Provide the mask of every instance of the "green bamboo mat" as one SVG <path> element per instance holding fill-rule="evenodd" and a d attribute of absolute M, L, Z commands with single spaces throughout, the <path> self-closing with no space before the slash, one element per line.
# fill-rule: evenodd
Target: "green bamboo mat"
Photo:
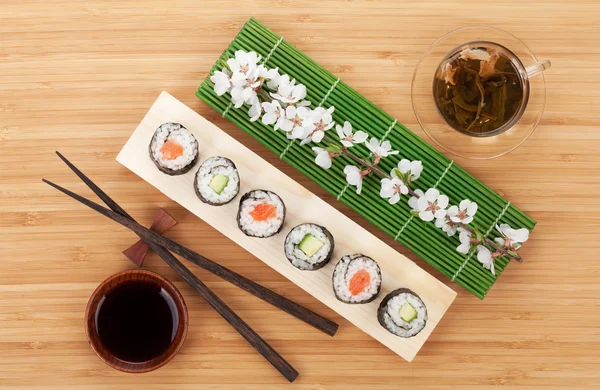
<path fill-rule="evenodd" d="M 500 234 L 494 228 L 497 223 L 507 223 L 516 228 L 534 229 L 535 221 L 445 156 L 440 153 L 357 92 L 252 17 L 243 27 L 221 58 L 232 58 L 236 50 L 254 51 L 262 56 L 264 65 L 270 68 L 278 67 L 281 74 L 288 74 L 307 87 L 307 99 L 312 102 L 311 108 L 335 106 L 333 117 L 336 123 L 351 122 L 353 129 L 366 131 L 370 136 L 388 140 L 399 154 L 382 159 L 378 167 L 388 172 L 403 158 L 423 161 L 423 169 L 420 179 L 410 186 L 424 190 L 433 186 L 450 198 L 450 204 L 457 204 L 463 199 L 467 198 L 478 203 L 479 209 L 471 226 L 476 227 L 492 240 Z M 221 70 L 220 58 L 196 93 L 197 96 L 294 167 L 307 176 L 393 238 L 407 247 L 452 280 L 482 300 L 510 261 L 504 256 L 496 259 L 494 276 L 477 261 L 474 249 L 468 256 L 457 252 L 458 236 L 449 237 L 432 222 L 425 222 L 411 215 L 406 196 L 393 206 L 379 196 L 380 179 L 373 174 L 364 178 L 362 194 L 357 196 L 354 188 L 347 185 L 343 168 L 352 161 L 346 156 L 335 158 L 329 171 L 322 169 L 314 163 L 315 153 L 311 150 L 312 144 L 301 146 L 298 141 L 289 141 L 283 133 L 259 122 L 249 122 L 248 105 L 236 110 L 230 103 L 230 95 L 216 96 L 210 77 L 215 70 Z M 369 152 L 363 144 L 351 149 L 361 157 L 369 156 Z M 332 139 L 339 140 L 334 129 L 327 133 Z"/>

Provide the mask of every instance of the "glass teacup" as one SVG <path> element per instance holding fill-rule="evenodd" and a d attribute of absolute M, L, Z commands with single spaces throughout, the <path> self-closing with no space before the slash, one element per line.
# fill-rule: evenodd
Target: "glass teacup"
<path fill-rule="evenodd" d="M 418 120 L 424 130 L 437 145 L 453 154 L 472 159 L 488 159 L 504 155 L 518 147 L 532 134 L 540 120 L 545 104 L 545 84 L 542 72 L 550 66 L 550 61 L 538 61 L 524 43 L 511 34 L 499 29 L 487 27 L 465 27 L 446 34 L 433 43 L 423 55 L 413 75 L 412 90 L 413 107 Z M 498 125 L 487 131 L 466 131 L 451 120 L 444 110 L 440 110 L 439 99 L 434 98 L 434 81 L 438 80 L 442 70 L 462 53 L 467 53 L 471 50 L 498 53 L 509 62 L 516 75 L 522 91 L 522 98 L 514 108 L 514 112 Z M 481 110 L 481 105 L 477 111 L 477 119 Z"/>

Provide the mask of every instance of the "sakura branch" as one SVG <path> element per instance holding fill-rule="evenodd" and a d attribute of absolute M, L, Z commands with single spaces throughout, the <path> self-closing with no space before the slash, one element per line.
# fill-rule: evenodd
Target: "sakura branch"
<path fill-rule="evenodd" d="M 272 125 L 274 130 L 284 131 L 289 140 L 299 140 L 301 145 L 311 143 L 323 145 L 311 147 L 316 154 L 315 163 L 325 169 L 331 168 L 334 159 L 345 156 L 352 162 L 343 168 L 348 184 L 355 187 L 357 195 L 361 193 L 364 177 L 374 174 L 380 178 L 380 196 L 393 205 L 399 202 L 403 195 L 409 195 L 408 204 L 411 208 L 411 215 L 427 222 L 432 222 L 450 237 L 459 233 L 459 244 L 457 251 L 468 256 L 475 255 L 484 268 L 495 274 L 494 259 L 503 256 L 522 262 L 517 250 L 529 239 L 529 232 L 526 228 L 514 229 L 507 224 L 495 225 L 501 237 L 491 240 L 477 229 L 470 226 L 479 206 L 466 198 L 457 205 L 449 205 L 449 198 L 432 187 L 424 192 L 420 189 L 412 189 L 411 185 L 420 178 L 423 168 L 422 162 L 403 159 L 388 173 L 377 167 L 382 159 L 398 154 L 389 141 L 379 140 L 360 130 L 354 131 L 350 122 L 335 126 L 332 115 L 336 107 L 310 109 L 310 101 L 306 101 L 307 88 L 288 75 L 280 74 L 277 68 L 269 69 L 260 63 L 261 57 L 254 52 L 245 52 L 240 50 L 235 52 L 235 57 L 222 62 L 223 70 L 214 72 L 210 79 L 214 84 L 214 90 L 219 97 L 229 92 L 234 108 L 248 107 L 248 114 L 252 122 L 260 119 L 264 125 Z M 362 144 L 371 153 L 368 158 L 360 158 L 352 149 Z M 334 127 L 338 140 L 333 139 L 326 133 Z"/>

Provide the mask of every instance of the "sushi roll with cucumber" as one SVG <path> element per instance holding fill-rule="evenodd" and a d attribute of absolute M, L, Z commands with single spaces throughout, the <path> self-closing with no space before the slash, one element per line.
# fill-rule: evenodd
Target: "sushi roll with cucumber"
<path fill-rule="evenodd" d="M 376 261 L 369 257 L 362 254 L 353 254 L 344 256 L 335 266 L 332 279 L 334 292 L 337 299 L 345 303 L 354 304 L 363 304 L 373 301 L 378 295 L 380 291 L 382 280 L 381 271 Z"/>
<path fill-rule="evenodd" d="M 327 264 L 331 258 L 334 248 L 334 240 L 332 234 L 325 228 L 319 225 L 310 223 L 305 223 L 297 226 L 292 229 L 286 237 L 284 247 L 286 256 L 292 265 L 301 270 L 316 270 L 321 268 Z"/>
<path fill-rule="evenodd" d="M 286 212 L 285 205 L 280 197 L 273 192 L 265 190 L 253 190 L 243 195 L 240 201 L 237 218 L 238 225 L 241 231 L 249 236 L 263 238 L 270 237 L 280 232 L 283 226 Z"/>
<path fill-rule="evenodd" d="M 173 176 L 186 173 L 193 168 L 198 159 L 198 142 L 192 133 L 182 125 L 178 123 L 169 122 L 160 125 L 153 136 L 149 146 L 149 153 L 151 159 L 160 171 Z"/>
<path fill-rule="evenodd" d="M 235 164 L 230 159 L 219 156 L 206 159 L 201 165 L 196 174 L 194 182 L 194 188 L 198 197 L 202 202 L 213 205 L 223 205 L 229 203 L 238 194 L 240 187 L 240 179 Z"/>
<path fill-rule="evenodd" d="M 389 293 L 382 301 L 378 310 L 378 321 L 386 330 L 395 335 L 404 338 L 412 337 L 418 334 L 426 325 L 428 315 L 426 306 L 420 297 L 412 291 L 406 288 L 400 288 Z"/>

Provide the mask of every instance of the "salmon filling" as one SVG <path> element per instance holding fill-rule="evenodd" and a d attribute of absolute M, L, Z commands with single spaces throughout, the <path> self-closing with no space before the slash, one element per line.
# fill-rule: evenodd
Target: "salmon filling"
<path fill-rule="evenodd" d="M 266 221 L 277 216 L 277 207 L 270 203 L 262 203 L 255 206 L 254 209 L 248 214 L 256 221 Z"/>
<path fill-rule="evenodd" d="M 160 149 L 160 151 L 164 160 L 173 160 L 183 155 L 183 146 L 178 143 L 173 141 L 167 140 Z"/>
<path fill-rule="evenodd" d="M 354 274 L 351 279 L 349 283 L 349 290 L 352 295 L 357 295 L 361 293 L 367 289 L 371 284 L 371 278 L 369 272 L 364 269 L 361 269 Z"/>

